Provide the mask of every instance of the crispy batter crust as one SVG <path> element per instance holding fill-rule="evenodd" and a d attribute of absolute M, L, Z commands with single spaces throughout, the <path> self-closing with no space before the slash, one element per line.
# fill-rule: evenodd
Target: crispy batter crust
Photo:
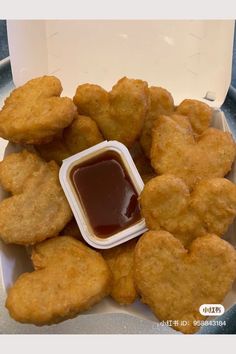
<path fill-rule="evenodd" d="M 148 106 L 149 95 L 147 83 L 145 81 L 129 79 L 125 77 L 117 82 L 109 93 L 99 86 L 90 84 L 85 84 L 78 86 L 73 100 L 76 105 L 80 114 L 89 116 L 96 121 L 100 130 L 105 138 L 109 140 L 117 140 L 130 147 L 140 136 Z"/>
<path fill-rule="evenodd" d="M 192 244 L 189 253 L 183 246 L 180 241 L 167 232 L 163 231 L 149 231 L 142 236 L 138 242 L 135 251 L 134 271 L 135 279 L 135 283 L 144 303 L 150 306 L 150 307 L 159 320 L 166 320 L 179 321 L 172 324 L 174 328 L 184 333 L 194 333 L 200 328 L 194 324 L 194 321 L 205 319 L 199 312 L 199 307 L 203 304 L 220 304 L 230 289 L 236 276 L 236 253 L 233 247 L 227 242 L 214 235 L 206 235 L 195 240 Z M 186 321 L 185 325 L 180 321 Z"/>
<path fill-rule="evenodd" d="M 55 139 L 47 144 L 43 144 L 36 146 L 37 151 L 40 153 L 41 157 L 48 161 L 54 160 L 60 165 L 62 162 L 62 160 L 72 155 L 82 151 L 86 149 L 103 141 L 103 137 L 98 128 L 96 122 L 89 117 L 80 115 L 77 115 L 70 126 L 69 126 L 62 132 L 61 137 Z"/>
<path fill-rule="evenodd" d="M 13 159 L 18 169 L 19 173 L 18 178 L 15 172 L 13 181 L 10 173 L 8 186 L 11 192 L 18 190 L 17 194 L 3 200 L 0 204 L 0 231 L 1 237 L 5 243 L 28 244 L 32 244 L 57 235 L 70 220 L 72 217 L 72 213 L 63 191 L 60 185 L 58 176 L 59 168 L 54 161 L 47 163 L 42 160 L 39 161 L 35 155 L 25 151 L 8 156 L 1 164 L 1 168 L 5 161 L 7 165 Z M 7 175 L 5 175 L 5 184 L 7 184 Z M 33 167 L 29 162 L 30 160 L 33 164 Z"/>
<path fill-rule="evenodd" d="M 68 128 L 65 129 L 63 133 L 63 137 L 65 144 L 69 150 L 71 154 L 74 154 L 84 150 L 93 146 L 103 141 L 104 140 L 102 135 L 98 128 L 97 124 L 94 120 L 87 116 L 78 115 L 77 117 Z"/>
<path fill-rule="evenodd" d="M 11 154 L 5 157 L 3 161 L 0 162 L 0 183 L 5 190 L 13 194 L 17 194 L 21 193 L 26 181 L 33 173 L 37 171 L 42 167 L 43 163 L 42 159 L 35 154 L 29 152 L 24 150 L 20 153 L 15 153 Z"/>
<path fill-rule="evenodd" d="M 214 128 L 209 128 L 197 139 L 195 139 L 191 126 L 186 117 L 182 116 L 173 117 L 163 116 L 159 116 L 155 123 L 152 132 L 151 163 L 157 174 L 171 174 L 183 178 L 186 183 L 191 187 L 202 179 L 205 178 L 222 177 L 226 175 L 230 170 L 236 154 L 236 145 L 230 133 L 221 131 Z"/>
<path fill-rule="evenodd" d="M 43 144 L 35 146 L 36 149 L 39 154 L 44 160 L 48 162 L 52 160 L 53 160 L 59 165 L 61 165 L 63 160 L 67 158 L 71 155 L 62 138 L 61 137 L 53 139 L 50 143 L 44 144 Z"/>
<path fill-rule="evenodd" d="M 56 135 L 71 123 L 75 116 L 76 112 L 76 108 L 71 99 L 64 97 L 59 97 L 62 91 L 60 80 L 53 76 L 43 76 L 29 81 L 22 86 L 14 90 L 6 100 L 3 108 L 0 112 L 0 136 L 13 142 L 31 144 L 39 144 L 49 142 Z"/>
<path fill-rule="evenodd" d="M 170 92 L 165 89 L 161 87 L 149 87 L 149 102 L 148 109 L 141 135 L 140 140 L 141 145 L 147 157 L 150 158 L 150 154 L 152 137 L 152 128 L 155 121 L 159 115 L 164 114 L 168 115 L 174 113 L 174 101 L 172 96 Z"/>
<path fill-rule="evenodd" d="M 144 183 L 147 183 L 150 179 L 155 177 L 157 175 L 156 174 L 151 165 L 150 161 L 145 155 L 143 151 L 139 142 L 138 141 L 134 143 L 129 150 L 134 162 L 141 177 Z"/>
<path fill-rule="evenodd" d="M 145 186 L 141 194 L 140 201 L 142 215 L 144 216 L 147 226 L 152 230 L 158 230 L 162 229 L 170 232 L 182 242 L 187 247 L 195 238 L 207 233 L 214 233 L 221 236 L 226 232 L 236 215 L 236 185 L 228 180 L 223 178 L 218 178 L 203 180 L 196 185 L 191 193 L 189 187 L 185 184 L 183 180 L 172 175 L 163 175 L 151 179 Z"/>
<path fill-rule="evenodd" d="M 75 238 L 81 242 L 86 243 L 82 235 L 75 219 L 73 218 L 64 228 L 61 232 L 60 234 L 63 235 L 69 235 Z"/>
<path fill-rule="evenodd" d="M 134 250 L 137 240 L 133 239 L 133 240 L 127 242 L 110 249 L 104 250 L 101 253 L 104 258 L 109 266 L 111 271 L 113 280 L 111 294 L 112 298 L 118 303 L 122 305 L 132 304 L 137 298 L 137 293 L 134 285 L 133 272 Z"/>
<path fill-rule="evenodd" d="M 212 108 L 207 105 L 207 104 L 197 100 L 191 99 L 184 99 L 176 109 L 176 113 L 187 116 L 189 118 L 191 125 L 193 129 L 196 134 L 202 134 L 210 125 L 212 117 Z"/>
<path fill-rule="evenodd" d="M 12 318 L 23 323 L 32 323 L 39 326 L 57 323 L 66 319 L 74 317 L 78 314 L 90 308 L 110 292 L 111 277 L 109 269 L 105 262 L 100 254 L 92 250 L 75 239 L 68 236 L 57 237 L 36 245 L 33 250 L 32 259 L 35 268 L 35 272 L 22 274 L 11 288 L 7 296 L 6 305 Z"/>

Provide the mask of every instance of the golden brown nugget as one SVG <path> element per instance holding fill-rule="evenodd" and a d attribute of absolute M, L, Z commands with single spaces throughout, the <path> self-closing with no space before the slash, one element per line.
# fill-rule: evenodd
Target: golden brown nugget
<path fill-rule="evenodd" d="M 37 150 L 43 158 L 47 161 L 55 160 L 59 164 L 61 164 L 63 160 L 72 155 L 82 151 L 95 145 L 103 141 L 104 140 L 98 128 L 96 123 L 89 117 L 77 115 L 70 126 L 65 129 L 64 130 L 61 137 L 54 140 L 47 144 L 41 144 L 36 147 Z"/>
<path fill-rule="evenodd" d="M 84 243 L 86 243 L 82 235 L 75 219 L 73 218 L 64 228 L 61 232 L 60 234 L 63 235 L 69 235 Z"/>
<path fill-rule="evenodd" d="M 63 139 L 66 145 L 70 152 L 70 154 L 74 154 L 80 152 L 93 146 L 103 141 L 103 137 L 97 126 L 96 122 L 88 116 L 78 115 L 76 119 L 72 123 L 69 127 L 64 130 L 63 135 Z"/>
<path fill-rule="evenodd" d="M 40 326 L 53 324 L 74 317 L 80 313 L 90 308 L 97 303 L 110 292 L 111 276 L 109 269 L 101 255 L 73 238 L 68 236 L 57 237 L 36 245 L 33 250 L 32 256 L 32 260 L 35 270 L 31 273 L 24 273 L 19 277 L 9 291 L 6 302 L 6 306 L 9 311 L 10 316 L 17 321 L 24 323 L 31 323 Z"/>
<path fill-rule="evenodd" d="M 71 155 L 63 140 L 63 138 L 58 138 L 54 139 L 50 142 L 46 144 L 43 144 L 35 146 L 36 149 L 39 154 L 44 160 L 48 162 L 53 160 L 59 165 L 61 165 L 62 161 L 67 158 Z"/>
<path fill-rule="evenodd" d="M 117 140 L 123 143 L 129 147 L 139 138 L 144 123 L 144 119 L 147 111 L 149 98 L 148 86 L 146 81 L 130 79 L 124 77 L 115 84 L 110 92 L 108 92 L 98 85 L 86 84 L 78 86 L 73 100 L 77 107 L 80 114 L 88 116 L 94 119 L 105 139 L 110 140 Z"/>
<path fill-rule="evenodd" d="M 43 76 L 29 81 L 22 86 L 15 89 L 5 101 L 4 105 L 0 113 L 0 136 L 8 140 L 16 143 L 37 144 L 45 143 L 51 141 L 55 136 L 72 122 L 76 113 L 76 107 L 70 98 L 64 97 L 59 97 L 62 91 L 60 80 L 53 76 Z"/>
<path fill-rule="evenodd" d="M 145 185 L 140 198 L 141 212 L 146 222 L 147 227 L 152 230 L 158 230 L 162 229 L 170 232 L 187 247 L 194 239 L 207 233 L 213 233 L 222 237 L 236 216 L 236 185 L 228 180 L 223 178 L 206 179 L 198 183 L 191 192 L 189 188 L 182 179 L 171 175 L 162 175 L 152 179 Z"/>
<path fill-rule="evenodd" d="M 152 137 L 152 128 L 155 121 L 159 115 L 164 114 L 171 115 L 174 111 L 174 101 L 172 96 L 170 92 L 165 89 L 161 87 L 149 87 L 149 95 L 150 97 L 148 109 L 141 135 L 140 140 L 141 145 L 147 157 L 150 158 L 150 154 Z"/>
<path fill-rule="evenodd" d="M 15 175 L 16 181 L 14 187 L 18 186 L 18 193 L 3 200 L 0 204 L 0 236 L 5 243 L 12 243 L 29 245 L 57 235 L 70 220 L 72 217 L 72 213 L 63 191 L 59 182 L 59 168 L 54 161 L 47 163 L 42 160 L 40 168 L 30 172 L 31 176 L 25 180 L 21 190 L 19 187 L 21 185 L 17 183 L 17 175 Z M 13 155 L 20 172 L 22 167 L 27 167 L 23 160 L 21 165 L 22 156 L 28 159 L 29 152 L 14 153 Z M 22 181 L 21 173 L 19 181 Z"/>
<path fill-rule="evenodd" d="M 197 326 L 195 321 L 203 320 L 207 317 L 200 315 L 199 310 L 200 306 L 204 304 L 221 304 L 231 287 L 236 277 L 236 253 L 234 248 L 227 242 L 212 234 L 208 234 L 193 241 L 189 251 L 184 248 L 180 241 L 165 231 L 149 231 L 142 236 L 138 242 L 135 250 L 134 273 L 136 286 L 143 302 L 149 306 L 160 321 L 177 321 L 172 323 L 175 329 L 184 333 L 194 333 L 199 330 L 199 326 Z"/>
<path fill-rule="evenodd" d="M 137 241 L 133 239 L 134 240 L 129 241 L 110 249 L 104 250 L 103 249 L 101 253 L 104 258 L 109 266 L 113 277 L 112 289 L 110 294 L 113 299 L 118 303 L 122 305 L 127 305 L 132 303 L 136 300 L 137 296 L 137 292 L 134 285 L 133 271 L 134 253 L 135 246 Z"/>
<path fill-rule="evenodd" d="M 147 183 L 150 179 L 155 177 L 156 175 L 150 163 L 150 161 L 145 155 L 143 151 L 139 142 L 135 142 L 131 147 L 129 150 L 138 171 L 144 183 Z"/>
<path fill-rule="evenodd" d="M 200 134 L 202 134 L 210 125 L 212 118 L 213 109 L 210 107 L 205 103 L 197 100 L 191 99 L 184 99 L 176 109 L 176 113 L 187 116 L 195 133 Z"/>
<path fill-rule="evenodd" d="M 230 133 L 221 131 L 214 128 L 209 128 L 197 139 L 195 139 L 191 126 L 186 117 L 181 118 L 182 123 L 175 118 L 166 116 L 159 116 L 155 123 L 152 132 L 151 163 L 157 174 L 172 174 L 182 178 L 191 187 L 202 179 L 206 178 L 223 177 L 230 171 L 236 155 L 236 145 Z"/>
<path fill-rule="evenodd" d="M 26 181 L 31 175 L 42 167 L 43 163 L 42 159 L 35 154 L 30 152 L 24 149 L 21 153 L 13 153 L 5 157 L 4 160 L 0 162 L 0 183 L 3 188 L 7 191 L 13 194 L 17 194 L 21 193 Z"/>

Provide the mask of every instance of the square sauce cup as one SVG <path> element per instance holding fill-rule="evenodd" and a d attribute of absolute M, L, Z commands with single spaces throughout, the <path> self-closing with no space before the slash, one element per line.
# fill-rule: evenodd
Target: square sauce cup
<path fill-rule="evenodd" d="M 74 155 L 64 160 L 59 173 L 60 182 L 71 208 L 79 228 L 83 237 L 88 244 L 95 248 L 104 249 L 110 248 L 116 246 L 142 234 L 147 230 L 144 218 L 141 216 L 139 208 L 139 196 L 144 186 L 143 182 L 128 150 L 123 144 L 117 141 L 105 141 Z M 101 206 L 98 198 L 93 204 L 93 195 L 89 189 L 89 184 L 93 178 L 96 184 L 96 175 L 90 175 L 94 173 L 94 168 L 87 170 L 87 172 L 80 174 L 80 183 L 84 182 L 85 190 L 78 182 L 76 185 L 76 174 L 84 168 L 90 167 L 96 165 L 98 161 L 106 161 L 105 156 L 116 157 L 115 160 L 123 170 L 127 183 L 134 192 L 134 198 L 136 202 L 136 217 L 132 220 L 128 222 L 123 226 L 113 228 L 114 225 L 110 225 L 115 231 L 107 231 L 103 234 L 96 232 L 92 221 L 90 212 L 94 209 L 94 203 L 97 205 L 98 213 L 102 210 L 103 217 L 113 212 L 112 208 L 106 208 L 101 199 Z M 108 168 L 107 173 L 108 173 L 109 189 L 109 193 L 113 192 L 108 199 L 110 204 L 108 205 L 113 205 L 112 194 L 120 196 L 119 191 L 116 190 L 117 186 L 114 179 L 114 186 L 111 182 L 114 177 Z M 89 205 L 84 198 L 83 191 L 88 189 L 90 208 L 89 212 Z M 106 189 L 106 181 L 100 180 L 99 185 Z M 126 187 L 121 193 L 126 193 Z M 98 197 L 102 193 L 98 191 Z M 129 207 L 132 204 L 130 199 Z M 127 192 L 131 193 L 129 188 Z"/>

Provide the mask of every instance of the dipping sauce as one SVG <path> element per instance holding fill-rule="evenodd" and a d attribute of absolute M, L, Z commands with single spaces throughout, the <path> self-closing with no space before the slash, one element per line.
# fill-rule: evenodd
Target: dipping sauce
<path fill-rule="evenodd" d="M 114 152 L 110 151 L 102 154 L 83 164 L 74 166 L 70 174 L 70 178 L 93 230 L 96 236 L 102 238 L 106 238 L 132 225 L 141 219 L 140 210 L 138 200 L 138 195 L 128 175 L 120 157 Z"/>

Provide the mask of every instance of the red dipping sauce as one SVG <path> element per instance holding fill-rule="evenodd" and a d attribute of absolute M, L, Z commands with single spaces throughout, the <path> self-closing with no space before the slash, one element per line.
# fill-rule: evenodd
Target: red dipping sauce
<path fill-rule="evenodd" d="M 138 222 L 141 218 L 138 200 L 138 195 L 131 180 L 130 179 L 121 159 L 117 153 L 110 151 L 102 154 L 85 163 L 73 167 L 70 176 L 72 183 L 95 235 L 100 238 L 106 238 Z"/>

